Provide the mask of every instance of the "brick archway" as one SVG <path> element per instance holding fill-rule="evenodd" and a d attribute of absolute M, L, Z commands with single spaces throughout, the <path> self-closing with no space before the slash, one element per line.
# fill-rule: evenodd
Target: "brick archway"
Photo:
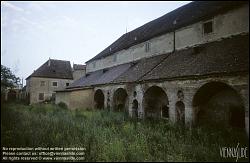
<path fill-rule="evenodd" d="M 102 90 L 101 89 L 97 89 L 99 90 L 96 90 L 94 95 L 95 109 L 103 109 L 104 107 L 104 94 Z"/>
<path fill-rule="evenodd" d="M 147 117 L 156 118 L 165 117 L 163 118 L 168 118 L 169 116 L 169 104 L 168 97 L 164 90 L 160 87 L 156 86 L 151 86 L 153 87 L 148 88 L 144 94 L 143 101 L 143 105 L 146 118 Z"/>
<path fill-rule="evenodd" d="M 193 97 L 192 105 L 193 105 L 195 116 L 195 121 L 196 125 L 206 125 L 214 127 L 230 127 L 245 128 L 245 112 L 243 103 L 240 95 L 233 88 L 226 84 L 221 82 L 209 82 L 200 87 Z"/>

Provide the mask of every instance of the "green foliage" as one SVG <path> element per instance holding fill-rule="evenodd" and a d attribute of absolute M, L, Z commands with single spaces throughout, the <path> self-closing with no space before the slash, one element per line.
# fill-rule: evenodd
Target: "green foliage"
<path fill-rule="evenodd" d="M 233 132 L 230 130 L 220 130 L 204 128 L 195 128 L 191 130 L 181 126 L 172 124 L 166 120 L 137 120 L 129 119 L 121 113 L 117 113 L 104 110 L 99 111 L 93 110 L 88 111 L 81 109 L 77 109 L 73 111 L 66 109 L 61 106 L 50 104 L 39 104 L 28 106 L 21 104 L 10 104 L 1 109 L 1 146 L 18 147 L 24 146 L 29 147 L 84 147 L 87 149 L 86 154 L 86 161 L 191 161 L 234 161 L 236 159 L 226 160 L 220 157 L 220 147 L 236 147 L 238 142 L 243 146 L 248 147 L 248 139 L 243 131 Z M 248 161 L 246 160 L 237 160 L 240 161 Z"/>
<path fill-rule="evenodd" d="M 15 76 L 11 71 L 10 68 L 6 67 L 2 65 L 1 66 L 1 92 L 3 88 L 4 89 L 8 87 L 13 87 L 19 84 L 20 84 L 20 78 Z"/>
<path fill-rule="evenodd" d="M 68 105 L 63 102 L 59 102 L 58 105 L 60 107 L 63 109 L 67 109 L 68 107 L 66 106 Z"/>

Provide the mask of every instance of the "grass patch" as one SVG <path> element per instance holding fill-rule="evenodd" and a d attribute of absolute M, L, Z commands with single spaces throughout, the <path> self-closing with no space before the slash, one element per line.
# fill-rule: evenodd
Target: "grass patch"
<path fill-rule="evenodd" d="M 235 158 L 223 159 L 220 155 L 220 147 L 236 147 L 239 142 L 241 147 L 248 147 L 248 139 L 245 133 L 241 131 L 234 132 L 230 129 L 224 130 L 220 130 L 197 127 L 191 130 L 178 125 L 174 125 L 165 120 L 149 121 L 151 120 L 142 120 L 138 121 L 128 118 L 121 113 L 117 113 L 103 110 L 99 111 L 85 111 L 78 109 L 73 111 L 66 109 L 62 106 L 51 104 L 40 104 L 28 106 L 23 104 L 8 104 L 1 108 L 1 145 L 5 147 L 84 147 L 87 149 L 86 154 L 86 161 L 235 161 Z M 248 159 L 240 159 L 237 161 L 248 161 Z"/>

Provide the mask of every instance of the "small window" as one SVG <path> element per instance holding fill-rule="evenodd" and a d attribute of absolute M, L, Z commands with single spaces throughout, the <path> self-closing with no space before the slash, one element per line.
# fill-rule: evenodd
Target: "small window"
<path fill-rule="evenodd" d="M 51 100 L 54 101 L 56 96 L 56 93 L 52 93 L 52 95 Z"/>
<path fill-rule="evenodd" d="M 116 62 L 117 61 L 117 57 L 116 53 L 113 57 L 113 62 Z"/>
<path fill-rule="evenodd" d="M 58 83 L 56 82 L 52 82 L 52 86 L 55 87 L 57 87 Z"/>
<path fill-rule="evenodd" d="M 66 83 L 66 86 L 69 86 L 69 83 Z"/>
<path fill-rule="evenodd" d="M 40 101 L 44 100 L 44 93 L 39 93 L 39 99 Z"/>
<path fill-rule="evenodd" d="M 40 86 L 45 86 L 45 81 L 41 81 Z"/>
<path fill-rule="evenodd" d="M 149 52 L 150 50 L 150 42 L 146 42 L 145 45 L 145 52 Z"/>
<path fill-rule="evenodd" d="M 93 62 L 92 64 L 94 69 L 96 66 L 96 62 Z"/>
<path fill-rule="evenodd" d="M 205 34 L 209 34 L 213 32 L 213 22 L 212 21 L 208 21 L 208 22 L 203 23 L 203 33 Z"/>

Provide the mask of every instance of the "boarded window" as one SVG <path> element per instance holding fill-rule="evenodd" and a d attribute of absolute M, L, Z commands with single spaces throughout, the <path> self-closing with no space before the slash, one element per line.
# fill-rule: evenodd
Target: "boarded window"
<path fill-rule="evenodd" d="M 150 50 L 150 42 L 146 42 L 145 45 L 145 52 L 149 52 Z"/>
<path fill-rule="evenodd" d="M 45 86 L 45 81 L 41 81 L 40 86 Z"/>
<path fill-rule="evenodd" d="M 52 82 L 52 86 L 57 87 L 58 83 L 56 82 Z"/>
<path fill-rule="evenodd" d="M 209 34 L 213 32 L 213 25 L 212 21 L 208 21 L 208 22 L 203 23 L 203 30 L 204 34 Z"/>
<path fill-rule="evenodd" d="M 39 100 L 44 100 L 44 93 L 39 93 Z"/>

